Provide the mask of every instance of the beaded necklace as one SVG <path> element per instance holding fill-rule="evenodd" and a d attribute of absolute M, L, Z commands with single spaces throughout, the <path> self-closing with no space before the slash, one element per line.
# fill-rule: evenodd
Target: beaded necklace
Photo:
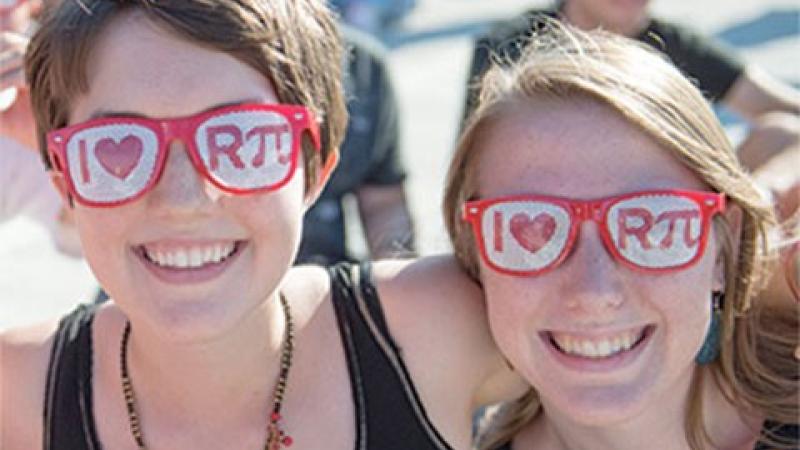
<path fill-rule="evenodd" d="M 278 450 L 283 446 L 288 447 L 292 445 L 293 440 L 284 430 L 282 423 L 282 417 L 280 413 L 292 360 L 294 335 L 293 324 L 290 307 L 284 295 L 281 292 L 279 296 L 286 323 L 281 355 L 281 365 L 277 382 L 273 392 L 273 406 L 268 419 L 265 450 Z M 137 411 L 132 382 L 128 372 L 127 357 L 128 342 L 131 330 L 130 322 L 126 322 L 122 336 L 120 349 L 121 367 L 121 382 L 126 404 L 129 423 L 133 438 L 140 450 L 146 450 L 142 428 Z"/>

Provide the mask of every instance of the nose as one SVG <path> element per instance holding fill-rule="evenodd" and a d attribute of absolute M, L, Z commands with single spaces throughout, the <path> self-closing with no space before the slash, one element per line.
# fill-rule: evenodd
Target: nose
<path fill-rule="evenodd" d="M 178 215 L 195 214 L 209 207 L 213 202 L 209 184 L 195 168 L 184 144 L 177 140 L 170 143 L 163 170 L 152 191 L 148 197 L 149 206 L 162 215 Z"/>
<path fill-rule="evenodd" d="M 571 253 L 563 264 L 564 278 L 562 291 L 566 297 L 562 299 L 565 305 L 571 310 L 580 312 L 601 319 L 603 315 L 620 307 L 624 302 L 626 294 L 622 277 L 621 270 L 605 247 L 598 233 L 597 225 L 591 221 L 586 221 L 581 225 L 580 232 Z"/>

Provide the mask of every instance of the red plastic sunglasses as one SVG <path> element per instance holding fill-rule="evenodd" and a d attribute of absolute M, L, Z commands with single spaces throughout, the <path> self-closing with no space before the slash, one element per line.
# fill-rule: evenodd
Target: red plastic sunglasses
<path fill-rule="evenodd" d="M 663 272 L 683 269 L 695 263 L 703 254 L 707 242 L 712 216 L 725 210 L 725 194 L 694 191 L 668 190 L 654 190 L 629 193 L 595 200 L 579 200 L 556 197 L 529 195 L 467 201 L 463 208 L 463 219 L 471 224 L 484 264 L 501 273 L 518 276 L 537 275 L 556 267 L 566 259 L 577 241 L 581 224 L 585 221 L 595 222 L 604 245 L 615 260 L 630 268 L 647 272 Z"/>
<path fill-rule="evenodd" d="M 296 170 L 304 131 L 308 131 L 316 149 L 320 149 L 319 129 L 312 113 L 305 106 L 278 104 L 242 104 L 223 107 L 182 118 L 158 119 L 127 117 L 113 117 L 94 119 L 72 126 L 52 131 L 47 135 L 48 153 L 55 173 L 64 175 L 68 192 L 81 204 L 94 207 L 113 207 L 136 200 L 155 186 L 163 171 L 170 143 L 177 138 L 183 142 L 196 170 L 217 187 L 231 193 L 244 194 L 276 190 L 289 182 Z M 335 158 L 328 158 L 325 169 Z"/>

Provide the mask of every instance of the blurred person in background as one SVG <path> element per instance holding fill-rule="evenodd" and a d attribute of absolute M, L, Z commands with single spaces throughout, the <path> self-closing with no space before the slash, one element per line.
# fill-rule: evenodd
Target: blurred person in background
<path fill-rule="evenodd" d="M 10 0 L 0 2 L 0 84 L 0 223 L 21 216 L 29 217 L 47 228 L 54 240 L 56 247 L 67 255 L 80 256 L 80 245 L 68 212 L 64 209 L 56 190 L 52 188 L 41 165 L 41 158 L 36 151 L 35 127 L 30 106 L 29 92 L 25 84 L 22 66 L 24 53 L 28 42 L 28 37 L 35 27 L 34 17 L 39 13 L 42 5 L 40 1 Z"/>
<path fill-rule="evenodd" d="M 469 75 L 464 118 L 474 109 L 480 80 L 493 61 L 510 62 L 519 58 L 531 34 L 535 33 L 541 16 L 557 18 L 584 30 L 599 28 L 639 40 L 661 51 L 697 85 L 705 97 L 728 108 L 749 123 L 749 132 L 737 149 L 737 155 L 775 205 L 778 218 L 788 229 L 775 229 L 772 241 L 778 245 L 800 231 L 796 228 L 800 187 L 800 92 L 757 67 L 745 64 L 734 52 L 721 44 L 688 28 L 652 17 L 648 11 L 649 0 L 561 0 L 546 8 L 532 9 L 516 17 L 494 24 L 490 30 L 475 41 Z M 797 280 L 799 255 L 797 245 L 786 245 L 781 261 L 785 263 L 787 278 Z M 764 295 L 784 300 L 790 296 L 789 283 L 783 282 L 784 277 L 776 276 L 775 281 Z"/>
<path fill-rule="evenodd" d="M 344 85 L 347 96 L 347 106 L 350 119 L 342 148 L 340 161 L 327 186 L 313 207 L 305 214 L 303 236 L 297 262 L 327 265 L 365 255 L 353 255 L 346 240 L 346 220 L 357 219 L 345 216 L 342 200 L 351 193 L 357 201 L 359 217 L 364 231 L 370 259 L 413 255 L 415 246 L 413 224 L 407 203 L 404 183 L 406 175 L 400 150 L 399 112 L 387 65 L 385 50 L 379 42 L 365 33 L 343 25 L 342 33 L 348 48 Z"/>

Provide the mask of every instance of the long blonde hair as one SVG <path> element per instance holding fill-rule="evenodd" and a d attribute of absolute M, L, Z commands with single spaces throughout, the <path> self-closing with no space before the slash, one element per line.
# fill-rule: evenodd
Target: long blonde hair
<path fill-rule="evenodd" d="M 709 105 L 695 86 L 662 56 L 640 43 L 602 31 L 585 32 L 549 19 L 543 19 L 516 65 L 500 60 L 483 78 L 477 107 L 467 121 L 449 170 L 443 206 L 444 218 L 458 261 L 472 277 L 480 281 L 477 251 L 471 232 L 460 216 L 462 204 L 476 194 L 477 153 L 474 148 L 478 138 L 511 104 L 543 98 L 566 99 L 591 99 L 606 105 L 659 143 L 715 190 L 726 194 L 730 204 L 742 210 L 738 235 L 733 235 L 735 228 L 719 215 L 714 222 L 716 234 L 722 245 L 725 271 L 725 298 L 722 309 L 722 339 L 720 357 L 711 364 L 697 368 L 691 385 L 685 421 L 686 438 L 692 449 L 706 449 L 712 443 L 702 419 L 702 396 L 698 395 L 707 370 L 730 402 L 747 412 L 757 413 L 781 423 L 797 423 L 798 367 L 793 355 L 797 340 L 798 320 L 796 311 L 776 311 L 750 305 L 763 282 L 767 255 L 765 229 L 774 222 L 772 211 L 738 161 L 730 143 Z M 481 449 L 489 449 L 507 440 L 540 412 L 537 395 L 532 391 L 525 398 L 507 405 L 494 417 L 491 429 L 478 444 Z M 762 438 L 778 446 L 782 444 L 768 435 Z"/>

